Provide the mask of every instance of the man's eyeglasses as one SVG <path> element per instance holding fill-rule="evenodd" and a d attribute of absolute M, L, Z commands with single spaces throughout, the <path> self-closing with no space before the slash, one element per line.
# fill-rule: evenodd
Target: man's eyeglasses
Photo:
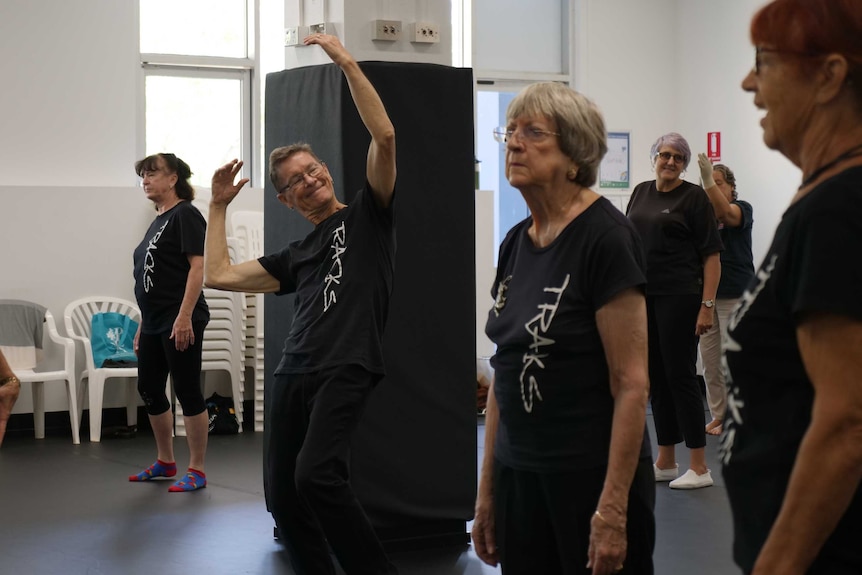
<path fill-rule="evenodd" d="M 294 177 L 283 187 L 278 192 L 278 194 L 288 192 L 300 185 L 305 186 L 308 178 L 317 179 L 322 173 L 324 164 L 313 164 L 310 168 Z"/>
<path fill-rule="evenodd" d="M 498 127 L 493 130 L 494 138 L 497 142 L 505 143 L 517 133 L 522 140 L 534 143 L 542 140 L 549 136 L 560 136 L 560 133 L 553 132 L 536 128 L 531 126 L 520 129 L 511 129 L 503 127 Z"/>
<path fill-rule="evenodd" d="M 762 67 L 761 54 L 768 53 L 780 54 L 794 56 L 798 58 L 813 58 L 822 56 L 823 54 L 815 52 L 810 52 L 760 47 L 762 46 L 756 46 L 755 50 L 754 71 L 755 75 L 759 75 Z"/>
<path fill-rule="evenodd" d="M 660 152 L 655 155 L 665 161 L 669 161 L 672 157 L 676 163 L 684 163 L 686 158 L 682 155 L 678 154 L 673 154 L 669 152 Z"/>

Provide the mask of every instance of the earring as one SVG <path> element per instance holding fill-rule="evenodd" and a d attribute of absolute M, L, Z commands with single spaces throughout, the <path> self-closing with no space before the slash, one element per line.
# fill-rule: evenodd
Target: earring
<path fill-rule="evenodd" d="M 567 179 L 571 181 L 575 181 L 576 178 L 578 173 L 578 169 L 572 168 L 567 172 Z"/>

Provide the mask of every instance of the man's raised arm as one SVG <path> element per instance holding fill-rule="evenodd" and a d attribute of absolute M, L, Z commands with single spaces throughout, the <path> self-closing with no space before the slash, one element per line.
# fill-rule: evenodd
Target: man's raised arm
<path fill-rule="evenodd" d="M 318 44 L 336 64 L 341 68 L 346 78 L 355 104 L 361 118 L 372 138 L 367 157 L 366 176 L 378 203 L 385 207 L 389 205 L 393 195 L 396 176 L 395 145 L 395 132 L 394 127 L 377 92 L 354 59 L 335 36 L 323 34 L 315 34 L 305 38 L 304 44 Z"/>
<path fill-rule="evenodd" d="M 206 287 L 230 291 L 239 291 L 253 293 L 269 293 L 278 291 L 280 286 L 278 281 L 265 270 L 257 260 L 252 260 L 239 264 L 231 264 L 227 247 L 226 232 L 226 208 L 249 179 L 244 178 L 234 185 L 235 179 L 244 162 L 234 160 L 217 169 L 212 178 L 212 198 L 210 204 L 205 247 L 204 270 L 204 283 Z"/>

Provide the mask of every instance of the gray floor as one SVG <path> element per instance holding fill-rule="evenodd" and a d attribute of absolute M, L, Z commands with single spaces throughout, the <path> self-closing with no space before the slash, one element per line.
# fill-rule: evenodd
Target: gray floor
<path fill-rule="evenodd" d="M 193 494 L 168 494 L 167 483 L 131 484 L 125 478 L 151 462 L 155 450 L 151 436 L 141 431 L 135 439 L 111 439 L 74 446 L 67 435 L 51 434 L 43 441 L 17 435 L 7 437 L 0 452 L 0 574 L 129 575 L 159 573 L 262 574 L 292 574 L 279 544 L 272 539 L 272 521 L 265 509 L 261 479 L 262 434 L 249 433 L 211 438 L 207 461 L 208 488 Z M 731 560 L 730 512 L 715 456 L 716 438 L 709 437 L 707 451 L 717 484 L 711 488 L 692 491 L 672 491 L 664 484 L 657 485 L 657 543 L 655 555 L 656 574 L 738 574 Z M 394 553 L 391 557 L 403 575 L 484 575 L 500 571 L 483 564 L 469 546 Z M 183 441 L 176 441 L 178 462 L 188 460 Z M 481 462 L 484 427 L 479 423 L 477 456 Z M 680 448 L 680 468 L 685 468 L 687 454 Z"/>

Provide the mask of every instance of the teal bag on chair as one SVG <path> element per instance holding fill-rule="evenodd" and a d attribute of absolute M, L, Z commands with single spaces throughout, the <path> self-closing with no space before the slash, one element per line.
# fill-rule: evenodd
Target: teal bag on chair
<path fill-rule="evenodd" d="M 134 340 L 138 327 L 138 323 L 128 316 L 115 312 L 104 312 L 93 315 L 91 321 L 91 345 L 95 367 L 133 367 L 137 365 L 137 357 L 134 351 Z"/>

